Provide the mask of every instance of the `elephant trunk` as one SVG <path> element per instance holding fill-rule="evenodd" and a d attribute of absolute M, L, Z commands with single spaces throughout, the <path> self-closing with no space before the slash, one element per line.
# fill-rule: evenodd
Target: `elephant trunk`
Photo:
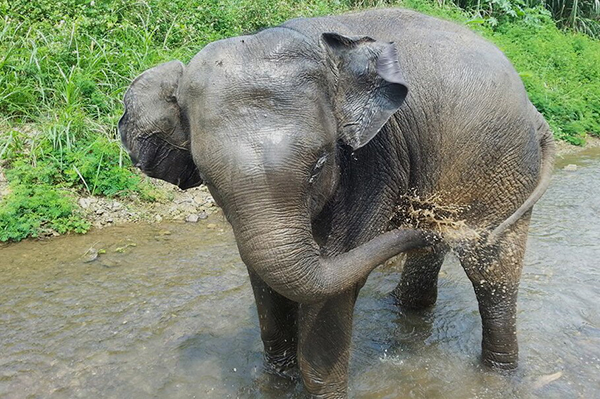
<path fill-rule="evenodd" d="M 317 303 L 337 295 L 353 287 L 368 276 L 373 269 L 391 257 L 408 250 L 431 245 L 432 241 L 431 233 L 413 229 L 398 229 L 387 232 L 347 252 L 331 257 L 322 256 L 320 248 L 313 238 L 310 221 L 308 216 L 299 221 L 284 217 L 285 211 L 269 211 L 263 209 L 260 213 L 260 221 L 253 222 L 252 218 L 245 221 L 238 220 L 233 223 L 237 243 L 242 259 L 251 268 L 273 289 L 289 299 L 299 303 Z"/>

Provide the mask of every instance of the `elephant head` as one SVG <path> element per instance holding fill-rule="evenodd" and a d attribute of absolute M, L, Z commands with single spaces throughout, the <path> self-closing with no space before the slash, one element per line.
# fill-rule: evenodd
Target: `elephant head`
<path fill-rule="evenodd" d="M 178 105 L 177 96 L 178 85 L 185 68 L 181 62 L 173 61 L 152 68 L 135 79 L 127 91 L 124 98 L 125 111 L 119 122 L 118 127 L 123 145 L 127 148 L 132 162 L 149 176 L 164 180 L 185 189 L 200 185 L 202 182 L 190 152 L 190 133 L 188 124 Z"/>
<path fill-rule="evenodd" d="M 343 254 L 331 257 L 323 256 L 312 232 L 312 221 L 334 195 L 339 184 L 341 147 L 357 149 L 367 144 L 402 104 L 408 90 L 402 79 L 394 44 L 378 42 L 368 37 L 348 37 L 333 33 L 322 34 L 316 41 L 292 29 L 275 27 L 253 35 L 228 39 L 210 44 L 194 57 L 184 72 L 181 63 L 169 63 L 150 70 L 135 81 L 126 96 L 126 117 L 134 109 L 142 116 L 127 117 L 123 125 L 132 124 L 132 139 L 127 132 L 125 141 L 133 155 L 150 153 L 147 163 L 139 161 L 145 171 L 161 171 L 154 176 L 173 181 L 182 176 L 194 175 L 181 181 L 197 183 L 204 181 L 232 225 L 242 259 L 270 286 L 283 295 L 298 302 L 315 302 L 340 293 L 352 287 L 380 263 L 404 250 L 426 244 L 425 233 L 414 230 L 395 230 L 384 234 Z M 201 178 L 196 177 L 194 163 L 198 168 Z M 186 151 L 191 149 L 194 164 Z M 191 147 L 186 144 L 191 136 Z"/>

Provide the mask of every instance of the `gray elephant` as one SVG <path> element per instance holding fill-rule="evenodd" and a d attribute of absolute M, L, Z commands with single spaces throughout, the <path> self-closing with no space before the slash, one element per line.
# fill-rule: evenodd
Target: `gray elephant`
<path fill-rule="evenodd" d="M 529 101 L 520 78 L 504 55 L 494 46 L 463 27 L 404 9 L 380 9 L 347 15 L 293 20 L 258 33 L 214 42 L 198 53 L 187 66 L 176 60 L 152 68 L 134 80 L 124 97 L 125 112 L 118 125 L 122 140 L 136 166 L 149 175 L 186 188 L 206 184 L 232 226 L 241 257 L 247 267 L 254 292 L 267 362 L 274 371 L 283 372 L 298 365 L 307 391 L 319 398 L 347 398 L 347 375 L 353 311 L 357 295 L 372 269 L 398 253 L 407 252 L 401 280 L 393 293 L 401 307 L 420 309 L 431 306 L 436 302 L 438 273 L 446 253 L 452 249 L 458 256 L 475 290 L 483 326 L 483 363 L 504 370 L 517 365 L 516 309 L 517 291 L 532 207 L 549 185 L 554 149 L 553 139 L 546 122 Z"/>

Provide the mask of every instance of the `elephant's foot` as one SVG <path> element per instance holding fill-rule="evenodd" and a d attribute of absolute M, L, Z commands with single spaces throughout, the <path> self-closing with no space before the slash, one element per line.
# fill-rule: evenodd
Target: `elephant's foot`
<path fill-rule="evenodd" d="M 265 368 L 268 373 L 295 380 L 299 378 L 298 371 L 298 365 L 296 351 L 284 351 L 283 353 L 273 354 L 265 353 Z"/>
<path fill-rule="evenodd" d="M 512 370 L 518 367 L 518 346 L 516 334 L 516 325 L 513 318 L 507 318 L 504 323 L 499 324 L 484 318 L 482 349 L 482 361 L 484 365 L 494 370 Z M 493 324 L 492 328 L 489 324 Z"/>
<path fill-rule="evenodd" d="M 330 381 L 326 383 L 322 379 L 322 377 L 314 376 L 316 377 L 311 377 L 311 373 L 308 373 L 303 370 L 302 374 L 304 385 L 307 390 L 311 395 L 311 398 L 320 399 L 348 399 L 347 390 L 347 380 L 334 382 Z"/>

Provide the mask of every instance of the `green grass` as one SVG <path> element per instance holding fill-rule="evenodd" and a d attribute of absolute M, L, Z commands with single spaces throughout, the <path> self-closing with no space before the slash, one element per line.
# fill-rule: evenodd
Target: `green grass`
<path fill-rule="evenodd" d="M 393 5 L 411 8 L 468 25 L 499 45 L 511 59 L 521 74 L 533 101 L 551 123 L 557 137 L 580 145 L 586 134 L 600 134 L 600 88 L 599 82 L 600 42 L 582 34 L 561 31 L 540 7 L 531 8 L 520 0 L 500 0 L 476 2 L 488 6 L 475 9 L 465 3 L 461 9 L 449 2 L 424 0 L 387 1 L 325 0 L 205 0 L 192 2 L 187 0 L 84 0 L 0 0 L 0 75 L 0 156 L 12 193 L 0 201 L 0 241 L 17 240 L 49 231 L 85 231 L 89 226 L 77 210 L 76 195 L 101 195 L 115 197 L 137 196 L 152 201 L 158 195 L 146 181 L 132 170 L 128 157 L 123 154 L 115 127 L 122 110 L 121 99 L 132 78 L 155 64 L 176 58 L 186 62 L 209 42 L 275 25 L 293 17 L 332 14 L 358 8 Z"/>

